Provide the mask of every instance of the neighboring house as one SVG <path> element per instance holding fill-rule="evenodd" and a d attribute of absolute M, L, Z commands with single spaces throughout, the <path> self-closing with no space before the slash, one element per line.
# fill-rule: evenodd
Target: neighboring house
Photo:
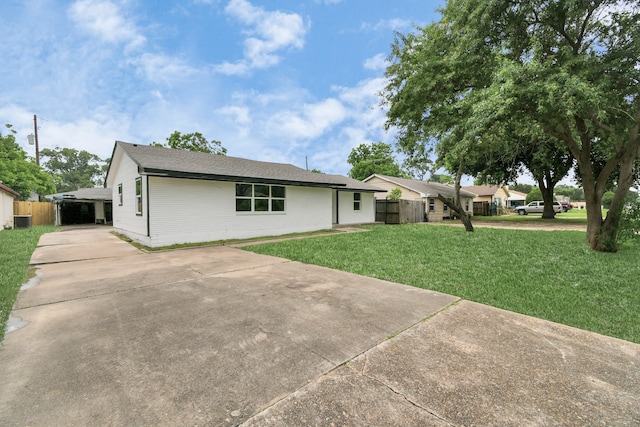
<path fill-rule="evenodd" d="M 507 201 L 510 196 L 510 192 L 507 186 L 503 185 L 498 186 L 496 185 L 486 185 L 482 186 L 466 186 L 462 188 L 465 190 L 477 194 L 473 201 L 476 202 L 483 202 L 496 203 L 497 208 L 505 208 L 508 206 Z"/>
<path fill-rule="evenodd" d="M 389 192 L 398 187 L 402 192 L 401 199 L 410 200 L 424 200 L 426 213 L 429 221 L 439 221 L 452 218 L 453 212 L 441 201 L 436 198 L 438 194 L 448 198 L 455 196 L 455 187 L 451 185 L 447 184 L 401 178 L 377 174 L 373 174 L 363 181 L 384 189 Z M 461 189 L 460 193 L 462 206 L 469 215 L 473 215 L 473 208 L 472 201 L 475 196 L 474 193 Z M 385 193 L 376 193 L 376 198 L 382 199 L 385 198 Z"/>
<path fill-rule="evenodd" d="M 507 207 L 512 208 L 525 205 L 526 204 L 526 200 L 527 194 L 513 190 L 508 190 L 510 195 L 508 196 L 507 201 Z"/>
<path fill-rule="evenodd" d="M 14 200 L 20 197 L 20 194 L 10 188 L 6 186 L 0 182 L 0 230 L 7 228 L 13 228 Z"/>
<path fill-rule="evenodd" d="M 54 205 L 54 209 L 55 225 L 90 224 L 107 224 L 112 222 L 112 189 L 108 188 L 96 187 L 44 196 L 47 200 L 51 200 Z"/>
<path fill-rule="evenodd" d="M 374 186 L 342 176 L 314 173 L 289 164 L 272 163 L 204 153 L 133 144 L 116 141 L 104 185 L 113 190 L 113 226 L 115 230 L 144 245 L 156 247 L 182 243 L 190 243 L 280 235 L 297 232 L 307 232 L 333 228 L 332 224 L 354 224 L 375 222 L 375 205 L 374 192 L 382 190 Z"/>

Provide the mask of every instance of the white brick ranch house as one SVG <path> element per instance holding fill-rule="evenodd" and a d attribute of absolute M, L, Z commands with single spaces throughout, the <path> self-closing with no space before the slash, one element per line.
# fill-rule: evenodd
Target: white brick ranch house
<path fill-rule="evenodd" d="M 104 185 L 113 190 L 113 226 L 115 230 L 144 245 L 154 247 L 176 244 L 270 236 L 330 229 L 335 224 L 350 224 L 371 223 L 375 221 L 375 193 L 384 189 L 342 176 L 314 173 L 289 164 L 265 162 L 212 154 L 133 144 L 116 141 Z"/>

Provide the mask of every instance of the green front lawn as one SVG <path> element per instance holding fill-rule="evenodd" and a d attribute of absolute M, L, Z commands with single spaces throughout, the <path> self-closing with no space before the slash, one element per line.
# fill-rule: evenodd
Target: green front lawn
<path fill-rule="evenodd" d="M 3 339 L 7 320 L 17 296 L 19 290 L 22 284 L 26 282 L 28 274 L 30 258 L 37 245 L 39 239 L 42 234 L 56 230 L 58 228 L 51 226 L 38 226 L 28 229 L 24 229 L 4 230 L 0 231 L 0 341 Z"/>
<path fill-rule="evenodd" d="M 393 226 L 371 226 L 369 232 L 343 234 L 245 247 L 246 250 L 328 267 L 454 295 L 469 300 L 640 343 L 640 262 L 640 246 L 625 245 L 615 254 L 593 252 L 587 247 L 583 231 L 539 231 L 480 228 L 469 234 L 461 228 L 424 224 L 407 224 Z"/>

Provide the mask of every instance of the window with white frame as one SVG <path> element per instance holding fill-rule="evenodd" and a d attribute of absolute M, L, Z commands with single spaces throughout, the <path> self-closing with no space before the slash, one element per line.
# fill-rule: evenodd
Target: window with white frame
<path fill-rule="evenodd" d="M 122 206 L 123 204 L 123 194 L 122 183 L 118 184 L 118 194 L 119 206 Z"/>
<path fill-rule="evenodd" d="M 284 186 L 271 185 L 265 184 L 258 184 L 236 183 L 236 212 L 285 212 L 286 191 Z"/>
<path fill-rule="evenodd" d="M 354 205 L 354 211 L 360 211 L 361 207 L 361 193 L 355 193 L 353 194 L 354 198 L 354 202 L 353 207 Z"/>
<path fill-rule="evenodd" d="M 429 198 L 429 212 L 435 212 L 435 199 L 433 198 Z"/>
<path fill-rule="evenodd" d="M 139 177 L 135 179 L 135 187 L 136 209 L 136 214 L 138 215 L 142 215 L 142 206 L 143 208 L 142 199 L 142 179 L 143 178 Z"/>
<path fill-rule="evenodd" d="M 469 199 L 467 199 L 469 198 L 465 199 L 465 211 L 467 211 L 468 213 L 469 209 Z"/>

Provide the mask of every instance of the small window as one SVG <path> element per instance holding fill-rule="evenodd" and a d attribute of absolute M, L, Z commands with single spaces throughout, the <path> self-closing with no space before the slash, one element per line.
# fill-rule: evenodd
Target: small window
<path fill-rule="evenodd" d="M 465 211 L 467 211 L 468 213 L 469 209 L 469 199 L 466 199 L 465 202 Z"/>
<path fill-rule="evenodd" d="M 142 181 L 141 177 L 137 177 L 135 181 L 136 195 L 136 214 L 138 215 L 142 215 Z"/>
<path fill-rule="evenodd" d="M 119 206 L 122 206 L 123 204 L 123 197 L 122 184 L 118 184 L 118 194 Z"/>
<path fill-rule="evenodd" d="M 435 199 L 433 198 L 429 198 L 429 211 L 431 212 L 435 212 Z"/>
<path fill-rule="evenodd" d="M 443 212 L 448 212 L 448 205 L 443 202 Z"/>
<path fill-rule="evenodd" d="M 361 193 L 354 193 L 354 211 L 360 211 L 361 207 Z"/>

